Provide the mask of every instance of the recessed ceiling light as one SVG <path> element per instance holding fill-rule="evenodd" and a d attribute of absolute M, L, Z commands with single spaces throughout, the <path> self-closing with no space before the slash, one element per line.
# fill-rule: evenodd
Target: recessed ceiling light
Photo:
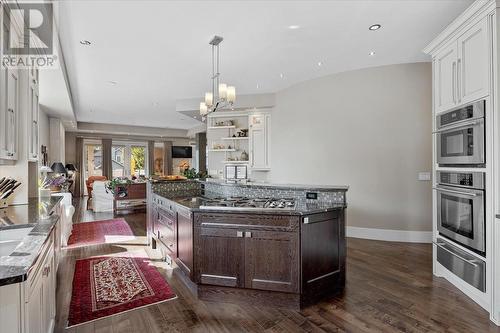
<path fill-rule="evenodd" d="M 91 42 L 87 40 L 82 40 L 81 39 L 80 44 L 87 46 L 91 45 Z"/>
<path fill-rule="evenodd" d="M 106 82 L 108 82 L 108 83 L 112 85 L 115 85 L 119 82 L 111 80 Z"/>
<path fill-rule="evenodd" d="M 369 54 L 369 56 L 374 56 L 376 53 L 374 51 L 370 51 Z"/>
<path fill-rule="evenodd" d="M 379 24 L 374 24 L 370 26 L 369 29 L 369 30 L 373 31 L 377 30 L 381 28 L 381 25 Z"/>
<path fill-rule="evenodd" d="M 284 78 L 284 74 L 282 73 L 280 73 L 280 78 L 284 79 L 282 78 Z"/>
<path fill-rule="evenodd" d="M 322 66 L 323 64 L 320 60 L 317 64 L 318 66 Z"/>
<path fill-rule="evenodd" d="M 298 25 L 291 25 L 287 27 L 292 30 L 298 29 L 301 27 Z"/>

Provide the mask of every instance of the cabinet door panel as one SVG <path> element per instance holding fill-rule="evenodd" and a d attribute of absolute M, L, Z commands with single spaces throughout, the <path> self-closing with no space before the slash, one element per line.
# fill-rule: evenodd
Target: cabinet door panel
<path fill-rule="evenodd" d="M 41 277 L 34 287 L 28 303 L 26 305 L 27 310 L 25 314 L 26 330 L 27 333 L 43 333 L 43 317 L 42 312 L 43 302 L 43 298 L 42 281 Z"/>
<path fill-rule="evenodd" d="M 6 68 L 0 64 L 0 158 L 8 158 L 8 134 L 9 136 L 8 128 L 9 116 L 7 109 L 7 76 L 8 72 Z"/>
<path fill-rule="evenodd" d="M 474 26 L 458 38 L 458 73 L 459 103 L 468 103 L 478 98 L 486 96 L 489 90 L 489 77 L 488 73 L 489 63 L 489 48 L 488 43 L 487 20 L 485 19 Z"/>
<path fill-rule="evenodd" d="M 269 147 L 270 115 L 266 114 L 254 115 L 249 116 L 250 159 L 251 167 L 255 169 L 268 169 L 270 165 Z"/>
<path fill-rule="evenodd" d="M 302 282 L 302 291 L 314 294 L 320 294 L 328 286 L 334 284 L 341 280 L 346 279 L 343 273 L 345 265 L 345 253 L 346 249 L 345 240 L 345 229 L 343 216 L 343 212 L 337 211 L 333 212 L 311 215 L 307 217 L 309 221 L 301 224 L 301 240 Z"/>
<path fill-rule="evenodd" d="M 210 228 L 201 227 L 195 229 L 195 235 L 198 239 L 195 241 L 196 247 L 196 283 L 234 287 L 244 287 L 244 242 L 242 238 L 238 236 L 238 231 L 234 229 Z"/>
<path fill-rule="evenodd" d="M 298 254 L 298 233 L 292 232 L 251 231 L 245 231 L 245 260 L 246 288 L 297 293 L 299 288 L 299 277 L 298 273 L 299 269 Z"/>
<path fill-rule="evenodd" d="M 36 160 L 38 157 L 38 129 L 39 107 L 39 100 L 38 95 L 37 88 L 34 84 L 30 84 L 29 96 L 30 108 L 30 115 L 28 121 L 28 130 L 29 128 L 28 137 L 28 159 L 32 160 Z"/>
<path fill-rule="evenodd" d="M 193 269 L 193 227 L 192 220 L 190 214 L 181 214 L 179 211 L 178 216 L 178 229 L 177 227 L 178 235 L 177 243 L 178 249 L 178 255 L 177 262 L 181 270 L 187 275 L 191 277 L 191 273 Z"/>
<path fill-rule="evenodd" d="M 18 106 L 18 80 L 17 71 L 12 70 L 8 70 L 7 81 L 7 114 L 8 118 L 7 129 L 8 134 L 7 137 L 7 144 L 8 156 L 12 159 L 17 159 L 17 134 L 18 136 L 17 128 Z"/>
<path fill-rule="evenodd" d="M 456 43 L 453 44 L 436 56 L 436 71 L 435 75 L 436 95 L 436 112 L 444 111 L 455 106 L 457 99 L 456 79 L 457 70 L 457 50 Z"/>

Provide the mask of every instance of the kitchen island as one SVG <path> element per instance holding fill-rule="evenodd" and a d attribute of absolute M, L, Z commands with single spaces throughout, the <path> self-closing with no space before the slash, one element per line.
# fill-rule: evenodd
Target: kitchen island
<path fill-rule="evenodd" d="M 148 183 L 148 235 L 152 245 L 162 251 L 166 260 L 172 263 L 179 275 L 199 298 L 204 300 L 242 303 L 298 309 L 341 291 L 345 284 L 345 260 L 346 254 L 344 217 L 346 186 L 320 186 L 253 184 L 228 184 L 216 182 L 189 181 L 173 182 L 153 182 Z"/>

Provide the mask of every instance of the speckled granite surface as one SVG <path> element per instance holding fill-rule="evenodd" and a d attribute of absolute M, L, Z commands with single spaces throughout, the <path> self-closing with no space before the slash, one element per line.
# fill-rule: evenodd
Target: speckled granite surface
<path fill-rule="evenodd" d="M 193 211 L 214 212 L 233 212 L 267 214 L 294 215 L 306 215 L 334 210 L 341 209 L 346 207 L 346 192 L 349 186 L 329 186 L 278 184 L 264 184 L 260 183 L 246 184 L 228 184 L 218 181 L 189 181 L 165 182 L 153 182 L 152 189 L 154 193 L 171 200 Z M 294 198 L 296 202 L 295 209 L 283 209 L 235 208 L 213 208 L 215 209 L 200 208 L 203 204 L 203 198 L 232 197 L 240 196 L 252 198 L 260 198 L 264 197 L 277 198 Z M 318 196 L 318 200 L 311 200 L 306 198 L 306 192 L 316 192 Z"/>
<path fill-rule="evenodd" d="M 45 203 L 43 210 L 52 215 L 45 219 L 41 219 L 39 214 L 40 208 L 38 200 L 30 200 L 28 205 L 11 206 L 5 209 L 0 209 L 0 247 L 2 246 L 1 233 L 9 230 L 27 228 L 32 228 L 30 232 L 21 240 L 9 255 L 0 256 L 0 286 L 24 281 L 27 277 L 28 271 L 38 257 L 43 246 L 60 217 L 54 214 L 54 208 L 63 197 L 55 196 Z"/>

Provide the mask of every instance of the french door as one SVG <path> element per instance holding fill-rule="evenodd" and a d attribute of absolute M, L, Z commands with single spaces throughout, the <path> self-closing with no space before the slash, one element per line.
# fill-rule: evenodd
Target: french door
<path fill-rule="evenodd" d="M 85 180 L 92 176 L 103 176 L 102 167 L 102 145 L 100 141 L 94 140 L 87 140 L 84 142 L 83 161 L 84 166 L 83 175 Z M 84 195 L 88 195 L 86 186 L 84 186 Z"/>

